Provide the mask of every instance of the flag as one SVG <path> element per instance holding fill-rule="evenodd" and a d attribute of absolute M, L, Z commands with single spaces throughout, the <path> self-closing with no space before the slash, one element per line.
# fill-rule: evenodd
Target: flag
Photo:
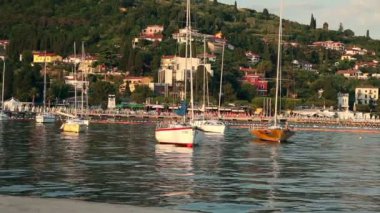
<path fill-rule="evenodd" d="M 179 109 L 175 110 L 175 113 L 180 116 L 182 116 L 186 115 L 187 111 L 187 105 L 186 101 L 182 101 L 180 106 Z"/>

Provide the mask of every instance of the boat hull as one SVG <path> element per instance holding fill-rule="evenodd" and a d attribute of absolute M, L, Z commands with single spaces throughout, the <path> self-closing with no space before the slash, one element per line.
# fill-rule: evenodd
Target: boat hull
<path fill-rule="evenodd" d="M 83 124 L 75 123 L 64 123 L 61 128 L 63 132 L 72 132 L 76 133 L 83 132 L 84 130 L 84 126 Z"/>
<path fill-rule="evenodd" d="M 276 129 L 272 129 L 265 128 L 261 129 L 253 129 L 251 130 L 251 134 L 255 135 L 257 138 L 262 140 L 274 142 L 282 142 L 287 141 L 293 134 L 294 136 L 294 132 L 288 129 L 282 129 L 280 128 Z"/>
<path fill-rule="evenodd" d="M 54 123 L 55 121 L 56 120 L 54 115 L 50 114 L 45 114 L 41 115 L 37 115 L 36 118 L 36 122 L 39 123 Z"/>
<path fill-rule="evenodd" d="M 202 137 L 202 131 L 194 127 L 176 127 L 172 128 L 157 128 L 155 132 L 155 137 L 158 142 L 158 143 L 167 144 L 172 144 L 180 146 L 192 147 L 200 142 Z"/>
<path fill-rule="evenodd" d="M 8 115 L 6 114 L 2 111 L 0 111 L 0 121 L 7 120 L 9 119 Z"/>

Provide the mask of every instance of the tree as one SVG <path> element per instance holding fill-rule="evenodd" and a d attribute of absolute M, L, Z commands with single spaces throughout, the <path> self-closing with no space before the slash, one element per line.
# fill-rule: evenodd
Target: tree
<path fill-rule="evenodd" d="M 370 39 L 370 37 L 369 30 L 367 28 L 366 34 L 366 38 Z"/>
<path fill-rule="evenodd" d="M 237 5 L 237 1 L 235 0 L 234 7 L 235 11 L 239 10 L 238 9 Z"/>
<path fill-rule="evenodd" d="M 100 105 L 104 108 L 105 108 L 107 103 L 109 93 L 110 94 L 116 94 L 116 89 L 113 84 L 109 83 L 111 82 L 102 81 L 98 81 L 90 85 L 89 92 L 89 104 L 92 105 Z"/>
<path fill-rule="evenodd" d="M 149 97 L 153 97 L 154 93 L 153 92 L 149 87 L 150 86 L 142 85 L 138 85 L 135 90 L 132 94 L 131 96 L 132 100 L 138 103 L 144 103 L 147 98 Z"/>
<path fill-rule="evenodd" d="M 349 37 L 353 37 L 355 35 L 353 31 L 349 29 L 345 29 L 347 30 L 343 30 L 345 31 L 343 32 L 345 36 Z"/>
<path fill-rule="evenodd" d="M 264 19 L 269 19 L 270 15 L 269 16 L 269 11 L 265 8 L 264 7 L 262 15 Z"/>
<path fill-rule="evenodd" d="M 238 99 L 243 100 L 249 101 L 250 102 L 255 97 L 256 91 L 256 87 L 248 83 L 243 83 L 240 90 L 238 94 Z"/>
<path fill-rule="evenodd" d="M 311 29 L 316 29 L 316 20 L 313 15 L 312 13 L 311 17 L 310 26 Z"/>
<path fill-rule="evenodd" d="M 341 22 L 339 25 L 338 32 L 343 32 L 344 28 L 343 29 L 343 24 Z"/>
<path fill-rule="evenodd" d="M 271 62 L 267 60 L 264 60 L 262 61 L 258 64 L 257 69 L 258 73 L 262 73 L 264 74 L 271 71 L 273 68 L 273 66 Z"/>

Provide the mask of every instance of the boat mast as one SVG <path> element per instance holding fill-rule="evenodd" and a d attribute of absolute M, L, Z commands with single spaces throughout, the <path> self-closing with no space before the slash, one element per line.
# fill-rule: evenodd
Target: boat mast
<path fill-rule="evenodd" d="M 4 87 L 5 81 L 5 74 L 6 66 L 5 55 L 2 57 L 3 61 L 3 72 L 2 79 L 3 77 L 2 82 L 2 95 L 1 106 L 1 110 L 4 111 L 4 91 L 5 85 Z"/>
<path fill-rule="evenodd" d="M 274 126 L 277 126 L 278 120 L 277 122 L 278 116 L 278 105 L 279 87 L 279 81 L 281 69 L 281 47 L 282 29 L 282 16 L 283 0 L 281 0 L 279 21 L 278 40 L 278 54 L 277 61 L 276 80 L 276 84 L 275 99 L 275 103 L 274 122 Z"/>
<path fill-rule="evenodd" d="M 44 60 L 44 81 L 43 96 L 43 112 L 45 112 L 46 108 L 46 82 L 47 84 L 46 79 L 47 81 L 46 76 L 46 69 L 47 65 L 46 60 L 47 53 L 45 49 Z"/>
<path fill-rule="evenodd" d="M 205 111 L 206 99 L 206 74 L 207 76 L 206 71 L 206 36 L 204 36 L 204 47 L 203 64 L 203 107 L 202 105 L 203 109 L 203 119 L 205 118 L 205 114 L 206 110 Z"/>
<path fill-rule="evenodd" d="M 82 73 L 81 78 L 81 115 L 83 118 L 84 112 L 84 96 L 83 98 L 84 94 L 84 70 L 81 70 L 81 75 Z M 84 64 L 85 56 L 84 47 L 84 43 L 82 40 L 82 48 L 81 63 Z M 82 68 L 84 67 L 83 65 Z"/>
<path fill-rule="evenodd" d="M 221 70 L 220 77 L 220 85 L 218 105 L 218 118 L 221 118 L 221 114 L 220 110 L 221 108 L 221 104 L 222 88 L 223 75 L 224 63 L 224 57 L 225 45 L 225 41 L 223 41 L 222 54 Z"/>
<path fill-rule="evenodd" d="M 194 103 L 193 78 L 192 60 L 192 40 L 191 23 L 190 4 L 190 0 L 186 0 L 188 1 L 188 17 L 189 35 L 189 46 L 190 64 L 190 92 L 191 110 L 191 122 L 194 118 Z"/>
<path fill-rule="evenodd" d="M 75 81 L 74 86 L 74 94 L 75 92 L 74 97 L 74 113 L 76 117 L 77 115 L 77 84 L 76 69 L 76 44 L 74 40 L 74 83 Z"/>

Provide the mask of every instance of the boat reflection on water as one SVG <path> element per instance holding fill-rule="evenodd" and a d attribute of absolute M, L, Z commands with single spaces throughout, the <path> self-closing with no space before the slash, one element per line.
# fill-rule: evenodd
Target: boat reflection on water
<path fill-rule="evenodd" d="M 189 198 L 194 192 L 193 187 L 194 189 L 193 153 L 194 149 L 192 148 L 173 146 L 175 145 L 156 144 L 155 148 L 156 164 L 160 181 L 159 186 L 157 184 L 158 190 L 162 192 L 160 196 L 164 197 L 167 200 L 175 201 L 181 200 L 185 200 Z"/>
<path fill-rule="evenodd" d="M 267 203 L 268 210 L 278 210 L 280 209 L 276 209 L 276 200 L 278 200 L 279 189 L 280 185 L 278 185 L 280 181 L 281 167 L 279 163 L 278 162 L 280 155 L 279 151 L 281 147 L 284 143 L 268 143 L 268 141 L 262 140 L 256 138 L 251 141 L 256 145 L 265 147 L 268 151 L 267 153 L 270 160 L 269 164 L 271 167 L 271 172 L 268 172 L 269 176 L 267 179 L 267 182 L 269 186 L 269 189 L 267 193 L 267 199 L 268 205 Z M 291 142 L 287 142 L 285 143 L 290 143 Z"/>

